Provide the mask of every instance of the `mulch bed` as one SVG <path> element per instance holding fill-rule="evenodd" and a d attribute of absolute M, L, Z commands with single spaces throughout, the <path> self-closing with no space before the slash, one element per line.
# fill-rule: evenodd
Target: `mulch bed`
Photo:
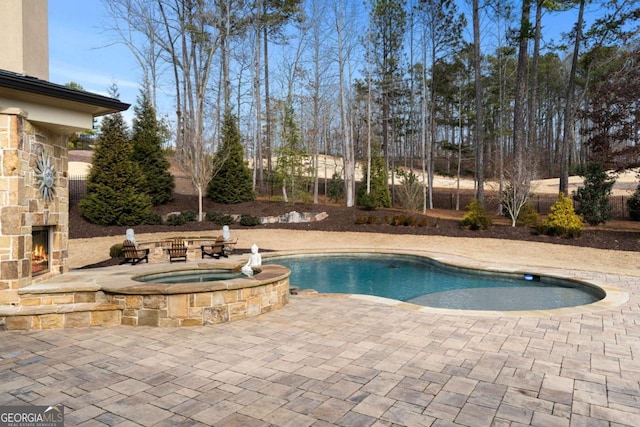
<path fill-rule="evenodd" d="M 611 221 L 600 227 L 585 227 L 580 238 L 568 238 L 537 235 L 532 228 L 524 227 L 511 227 L 509 219 L 496 217 L 492 226 L 488 230 L 474 231 L 461 227 L 460 220 L 464 211 L 430 210 L 423 216 L 427 218 L 425 226 L 400 226 L 389 225 L 387 219 L 397 215 L 407 215 L 422 218 L 420 213 L 411 214 L 398 209 L 380 209 L 373 211 L 333 204 L 297 204 L 260 200 L 230 205 L 216 204 L 205 198 L 204 203 L 204 212 L 218 212 L 230 214 L 249 214 L 257 217 L 282 215 L 292 211 L 303 212 L 328 212 L 328 219 L 309 223 L 260 225 L 256 227 L 279 229 L 363 232 L 397 234 L 433 235 L 457 237 L 488 238 L 541 242 L 577 246 L 628 251 L 640 251 L 640 224 L 629 221 Z M 77 204 L 70 207 L 70 238 L 92 238 L 90 237 L 125 235 L 126 226 L 101 226 L 89 223 L 81 217 Z M 193 222 L 178 226 L 160 225 L 135 225 L 136 234 L 163 232 L 209 232 L 213 229 L 222 228 L 209 221 Z M 154 213 L 165 215 L 171 212 L 198 211 L 198 196 L 175 194 L 174 201 L 154 208 Z M 358 219 L 376 217 L 376 224 L 357 224 Z M 234 223 L 230 228 L 248 228 Z"/>

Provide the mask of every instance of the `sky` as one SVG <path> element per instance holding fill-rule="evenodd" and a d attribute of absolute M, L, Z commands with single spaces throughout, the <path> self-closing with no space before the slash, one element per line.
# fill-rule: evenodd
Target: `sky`
<path fill-rule="evenodd" d="M 63 84 L 75 82 L 81 85 L 86 91 L 108 95 L 108 89 L 114 82 L 118 87 L 121 101 L 135 105 L 142 79 L 142 75 L 132 54 L 124 45 L 116 43 L 115 37 L 105 30 L 110 19 L 100 0 L 48 0 L 50 81 L 54 83 Z M 547 39 L 553 38 L 559 42 L 561 31 L 568 31 L 575 21 L 570 13 L 546 15 L 543 22 Z M 160 101 L 160 113 L 166 114 L 171 107 L 171 100 Z M 133 107 L 123 114 L 129 122 L 133 114 Z M 465 6 L 460 9 L 467 13 L 469 6 Z M 594 15 L 590 12 L 586 19 L 593 19 Z"/>
<path fill-rule="evenodd" d="M 100 0 L 48 0 L 49 26 L 49 58 L 50 70 L 49 81 L 62 85 L 73 81 L 79 84 L 87 91 L 109 96 L 108 89 L 114 82 L 118 86 L 121 101 L 134 105 L 139 92 L 141 74 L 132 54 L 124 45 L 112 43 L 115 39 L 104 30 L 108 17 Z M 132 107 L 124 116 L 132 116 Z"/>

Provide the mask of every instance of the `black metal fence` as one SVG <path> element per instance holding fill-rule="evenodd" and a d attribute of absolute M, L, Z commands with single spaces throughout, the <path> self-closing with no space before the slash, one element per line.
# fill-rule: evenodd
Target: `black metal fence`
<path fill-rule="evenodd" d="M 69 194 L 70 204 L 74 204 L 79 202 L 86 193 L 86 178 L 83 176 L 70 176 L 68 181 L 69 183 Z"/>
<path fill-rule="evenodd" d="M 438 209 L 443 209 L 454 210 L 458 204 L 460 210 L 465 210 L 466 206 L 474 199 L 474 192 L 469 190 L 461 191 L 458 198 L 455 191 L 448 190 L 434 189 L 433 198 L 433 208 Z M 82 198 L 86 192 L 86 178 L 82 176 L 71 176 L 69 179 L 69 195 L 71 204 L 78 203 Z M 609 201 L 612 207 L 612 217 L 620 219 L 629 219 L 629 214 L 627 206 L 627 201 L 631 196 L 610 196 Z M 553 195 L 534 195 L 531 202 L 538 213 L 543 214 L 548 214 L 552 205 L 557 201 L 557 196 Z M 487 194 L 485 206 L 488 211 L 493 211 L 497 212 L 499 200 L 495 195 Z M 277 195 L 279 189 L 273 188 L 269 183 L 265 183 L 261 186 L 263 195 Z M 319 194 L 325 194 L 324 185 L 321 181 L 319 184 Z"/>
<path fill-rule="evenodd" d="M 627 205 L 627 201 L 631 196 L 609 196 L 609 202 L 612 208 L 612 214 L 613 218 L 622 219 L 629 219 L 629 214 Z M 434 208 L 439 209 L 456 209 L 457 199 L 455 192 L 435 192 L 433 198 Z M 548 214 L 552 205 L 557 201 L 557 196 L 553 195 L 534 195 L 530 200 L 537 212 L 541 214 Z M 488 211 L 497 211 L 499 202 L 498 198 L 487 195 L 485 206 Z M 474 195 L 464 193 L 460 194 L 459 209 L 464 210 L 467 205 L 474 199 Z"/>

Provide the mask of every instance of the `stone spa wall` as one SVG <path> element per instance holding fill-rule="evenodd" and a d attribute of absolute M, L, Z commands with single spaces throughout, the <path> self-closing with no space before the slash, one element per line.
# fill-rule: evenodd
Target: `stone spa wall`
<path fill-rule="evenodd" d="M 114 288 L 103 284 L 102 289 L 105 295 L 105 303 L 120 306 L 122 310 L 121 324 L 133 326 L 157 326 L 164 327 L 193 326 L 229 322 L 244 319 L 282 308 L 289 300 L 289 270 L 281 266 L 270 265 L 260 267 L 260 271 L 251 277 L 200 283 L 163 284 L 141 283 L 123 287 L 119 285 Z"/>

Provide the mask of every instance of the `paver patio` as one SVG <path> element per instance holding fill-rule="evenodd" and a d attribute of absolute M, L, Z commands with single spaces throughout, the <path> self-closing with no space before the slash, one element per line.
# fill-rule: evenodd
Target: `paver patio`
<path fill-rule="evenodd" d="M 640 426 L 640 281 L 638 277 L 580 271 L 581 277 L 615 286 L 629 293 L 629 302 L 607 310 L 562 315 L 486 316 L 437 312 L 428 313 L 367 298 L 336 296 L 293 296 L 285 308 L 243 321 L 199 327 L 175 328 L 126 327 L 0 332 L 0 405 L 37 404 L 64 404 L 66 426 L 132 425 L 309 426 L 313 425 L 370 426 L 406 425 L 411 426 Z M 556 268 L 551 273 L 572 275 L 576 273 Z"/>
<path fill-rule="evenodd" d="M 631 302 L 615 310 L 572 316 L 542 317 L 490 317 L 429 314 L 359 299 L 338 296 L 294 297 L 284 309 L 244 321 L 193 328 L 168 328 L 122 327 L 1 333 L 0 358 L 0 405 L 33 404 L 64 404 L 67 425 L 265 425 L 294 426 L 327 425 L 489 426 L 518 425 L 559 426 L 640 426 L 640 324 L 636 284 L 626 283 L 635 289 Z"/>

